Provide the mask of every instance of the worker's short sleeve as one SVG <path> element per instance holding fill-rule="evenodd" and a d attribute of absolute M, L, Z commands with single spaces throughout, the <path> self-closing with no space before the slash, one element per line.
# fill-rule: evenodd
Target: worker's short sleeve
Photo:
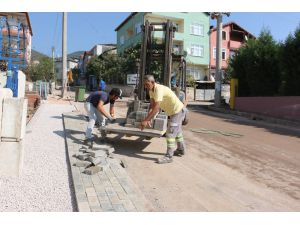
<path fill-rule="evenodd" d="M 163 89 L 160 87 L 156 87 L 154 92 L 153 94 L 153 98 L 155 102 L 161 102 L 163 99 Z"/>

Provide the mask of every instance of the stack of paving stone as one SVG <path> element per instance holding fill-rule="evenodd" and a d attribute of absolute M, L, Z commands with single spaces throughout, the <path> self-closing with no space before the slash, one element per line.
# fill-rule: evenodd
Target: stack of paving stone
<path fill-rule="evenodd" d="M 82 172 L 89 175 L 92 175 L 101 171 L 105 171 L 109 166 L 110 159 L 114 159 L 113 155 L 114 149 L 111 145 L 107 144 L 95 144 L 95 143 L 89 148 L 83 145 L 79 150 L 80 154 L 78 154 L 72 155 L 78 159 L 78 161 L 72 165 L 79 167 L 83 167 L 86 169 Z"/>
<path fill-rule="evenodd" d="M 140 102 L 142 101 L 136 100 L 128 104 L 128 109 L 125 127 L 134 127 L 139 128 L 142 121 L 147 117 L 149 111 L 150 105 L 150 103 Z M 166 130 L 167 126 L 167 115 L 161 112 L 162 113 L 157 114 L 155 118 L 153 119 L 151 128 L 157 130 L 161 131 Z"/>

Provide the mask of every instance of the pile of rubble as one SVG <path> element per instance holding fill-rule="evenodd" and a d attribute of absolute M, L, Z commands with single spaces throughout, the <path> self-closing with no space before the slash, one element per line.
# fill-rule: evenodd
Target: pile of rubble
<path fill-rule="evenodd" d="M 147 116 L 149 112 L 150 107 L 150 103 L 140 102 L 142 101 L 136 100 L 130 103 L 129 103 L 126 121 L 125 127 L 134 127 L 139 128 L 141 124 L 141 123 Z M 152 126 L 151 128 L 157 130 L 162 131 L 166 130 L 167 126 L 167 121 L 168 117 L 165 113 L 159 112 L 154 118 L 151 122 Z"/>
<path fill-rule="evenodd" d="M 77 162 L 72 165 L 74 166 L 81 167 L 85 167 L 83 173 L 90 175 L 92 175 L 101 171 L 105 171 L 109 166 L 110 165 L 110 161 L 114 159 L 114 158 L 113 154 L 114 150 L 113 146 L 109 144 L 95 144 L 95 143 L 89 147 L 83 146 L 79 149 L 79 154 L 72 155 L 79 160 Z"/>

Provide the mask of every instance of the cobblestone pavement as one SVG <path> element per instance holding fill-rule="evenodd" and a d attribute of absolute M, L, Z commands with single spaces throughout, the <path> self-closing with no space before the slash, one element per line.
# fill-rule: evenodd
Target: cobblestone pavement
<path fill-rule="evenodd" d="M 120 160 L 113 158 L 109 160 L 109 167 L 105 170 L 92 175 L 83 174 L 84 167 L 75 167 L 73 164 L 79 161 L 74 155 L 80 153 L 79 150 L 83 145 L 84 133 L 87 125 L 84 116 L 80 114 L 80 112 L 65 113 L 63 117 L 64 121 L 64 126 L 69 157 L 75 190 L 78 209 L 81 212 L 98 212 L 115 211 L 119 212 L 134 211 L 153 211 L 153 207 L 149 203 L 128 175 L 126 171 L 120 164 Z"/>

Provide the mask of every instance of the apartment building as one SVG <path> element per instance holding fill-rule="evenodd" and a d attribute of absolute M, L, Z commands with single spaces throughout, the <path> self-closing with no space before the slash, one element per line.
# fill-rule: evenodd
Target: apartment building
<path fill-rule="evenodd" d="M 186 55 L 187 67 L 187 74 L 191 75 L 196 80 L 204 80 L 209 73 L 209 14 L 200 12 L 146 12 L 132 12 L 115 30 L 117 33 L 117 53 L 121 55 L 124 50 L 140 42 L 142 37 L 141 27 L 147 19 L 150 22 L 166 22 L 169 20 L 175 24 L 177 28 L 173 42 L 173 53 L 183 53 Z M 162 39 L 163 35 L 163 32 L 155 32 L 154 36 L 158 41 Z"/>

